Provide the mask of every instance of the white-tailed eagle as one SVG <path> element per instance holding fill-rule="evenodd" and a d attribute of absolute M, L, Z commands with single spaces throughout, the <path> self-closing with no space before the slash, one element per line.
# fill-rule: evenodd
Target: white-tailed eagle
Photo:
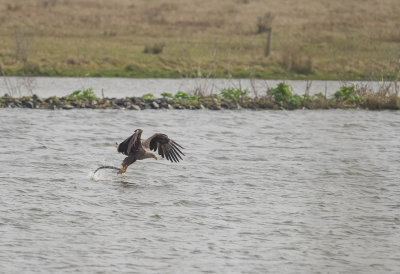
<path fill-rule="evenodd" d="M 183 160 L 180 155 L 184 155 L 179 148 L 183 149 L 184 148 L 172 140 L 166 135 L 161 133 L 157 133 L 153 135 L 143 142 L 141 139 L 141 135 L 143 131 L 141 129 L 137 129 L 131 136 L 121 143 L 116 143 L 117 148 L 118 152 L 128 156 L 123 160 L 121 170 L 117 167 L 113 166 L 103 166 L 98 168 L 94 173 L 101 169 L 115 169 L 119 170 L 119 174 L 126 172 L 127 167 L 135 162 L 135 161 L 149 158 L 153 158 L 158 159 L 156 153 L 152 152 L 158 150 L 158 155 L 172 162 L 179 162 L 179 159 Z"/>

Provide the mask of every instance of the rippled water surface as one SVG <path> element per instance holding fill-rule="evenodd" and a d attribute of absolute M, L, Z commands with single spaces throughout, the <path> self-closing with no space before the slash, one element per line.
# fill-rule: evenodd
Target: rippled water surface
<path fill-rule="evenodd" d="M 19 109 L 0 109 L 0 273 L 58 272 L 105 273 L 387 273 L 398 273 L 400 269 L 400 201 L 399 168 L 400 143 L 398 133 L 400 129 L 400 112 L 372 112 L 357 110 L 293 111 L 229 111 L 151 110 L 139 111 L 117 110 L 83 110 L 58 111 Z M 184 161 L 176 164 L 163 160 L 148 159 L 134 163 L 122 176 L 113 170 L 101 170 L 98 178 L 89 179 L 91 171 L 103 164 L 119 165 L 124 157 L 116 152 L 115 143 L 123 140 L 138 128 L 144 129 L 144 139 L 155 132 L 165 133 L 186 148 Z"/>

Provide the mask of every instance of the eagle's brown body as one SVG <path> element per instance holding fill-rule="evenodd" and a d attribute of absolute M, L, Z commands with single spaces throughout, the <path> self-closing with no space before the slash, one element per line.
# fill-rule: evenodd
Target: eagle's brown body
<path fill-rule="evenodd" d="M 164 157 L 172 162 L 179 162 L 180 158 L 182 161 L 180 154 L 184 155 L 179 148 L 183 149 L 180 145 L 173 141 L 174 140 L 169 139 L 167 135 L 161 133 L 157 133 L 153 135 L 144 141 L 141 140 L 141 135 L 143 131 L 141 129 L 137 129 L 134 134 L 121 143 L 119 145 L 117 142 L 117 148 L 118 152 L 128 156 L 123 160 L 122 167 L 118 173 L 124 173 L 129 165 L 133 164 L 135 161 L 150 158 L 155 158 L 157 161 L 157 155 L 153 151 L 158 151 L 158 153 L 163 159 Z M 117 167 L 111 166 L 102 166 L 96 170 L 107 168 L 114 169 L 118 169 Z"/>

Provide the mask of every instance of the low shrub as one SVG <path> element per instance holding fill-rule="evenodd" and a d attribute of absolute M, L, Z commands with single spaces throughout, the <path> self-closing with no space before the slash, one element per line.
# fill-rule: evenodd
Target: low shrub
<path fill-rule="evenodd" d="M 356 87 L 354 84 L 350 86 L 344 86 L 340 87 L 339 91 L 337 91 L 330 97 L 333 99 L 340 102 L 347 102 L 345 101 L 352 103 L 359 103 L 363 102 L 364 97 L 356 93 Z"/>
<path fill-rule="evenodd" d="M 326 99 L 325 95 L 320 92 L 321 93 L 316 94 L 312 96 L 312 99 L 317 100 L 324 100 Z"/>
<path fill-rule="evenodd" d="M 190 97 L 188 93 L 187 92 L 179 91 L 175 94 L 174 98 L 187 99 L 191 98 Z"/>
<path fill-rule="evenodd" d="M 174 98 L 174 96 L 172 94 L 164 92 L 165 93 L 163 93 L 160 95 L 164 98 Z"/>
<path fill-rule="evenodd" d="M 229 88 L 223 88 L 221 91 L 220 96 L 224 99 L 233 100 L 231 101 L 237 102 L 240 100 L 241 100 L 246 97 L 249 92 L 249 90 L 248 89 L 242 90 L 243 89 L 238 89 L 231 87 Z"/>
<path fill-rule="evenodd" d="M 213 94 L 210 96 L 219 100 L 221 99 L 221 96 L 218 94 Z"/>
<path fill-rule="evenodd" d="M 66 96 L 67 99 L 74 99 L 72 98 L 81 99 L 93 100 L 97 100 L 101 99 L 97 97 L 93 91 L 93 88 L 91 87 L 82 91 L 80 90 L 75 91 L 69 95 Z"/>
<path fill-rule="evenodd" d="M 301 97 L 302 96 L 296 94 L 292 94 L 289 88 L 289 86 L 286 82 L 282 82 L 278 84 L 276 88 L 272 88 L 267 92 L 269 93 L 273 96 L 275 101 L 279 102 L 283 107 L 292 108 L 290 109 L 299 108 L 305 99 Z"/>
<path fill-rule="evenodd" d="M 200 104 L 199 103 L 197 96 L 192 96 L 190 99 L 189 104 L 193 106 Z"/>
<path fill-rule="evenodd" d="M 49 102 L 50 100 L 55 101 L 60 99 L 56 96 L 51 96 L 53 97 L 50 97 L 46 99 L 45 98 L 45 102 Z"/>
<path fill-rule="evenodd" d="M 145 94 L 141 97 L 147 100 L 154 100 L 155 98 L 155 96 L 153 94 L 150 93 L 146 94 Z"/>

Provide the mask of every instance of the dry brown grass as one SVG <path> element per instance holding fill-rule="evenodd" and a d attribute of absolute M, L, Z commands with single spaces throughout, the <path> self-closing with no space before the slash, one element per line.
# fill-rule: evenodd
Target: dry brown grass
<path fill-rule="evenodd" d="M 214 43 L 217 37 L 217 68 L 220 73 L 226 71 L 228 62 L 233 75 L 241 70 L 243 76 L 249 67 L 266 77 L 295 77 L 299 74 L 311 74 L 311 78 L 353 78 L 387 74 L 389 60 L 391 60 L 390 73 L 395 74 L 400 48 L 400 6 L 398 0 L 354 0 L 350 1 L 310 0 L 299 1 L 295 0 L 274 1 L 254 0 L 187 1 L 179 0 L 139 0 L 133 2 L 129 0 L 108 1 L 94 0 L 19 0 L 0 0 L 0 59 L 6 70 L 14 70 L 24 66 L 14 33 L 23 33 L 29 42 L 26 59 L 38 63 L 41 71 L 56 69 L 60 71 L 72 66 L 76 69 L 96 71 L 118 69 L 122 70 L 129 64 L 146 67 L 148 71 L 183 69 L 182 51 L 188 52 L 194 63 L 206 64 L 213 55 Z M 264 58 L 265 34 L 258 34 L 258 20 L 268 13 L 273 15 L 271 56 Z M 163 42 L 165 46 L 162 57 L 142 53 L 145 46 Z M 108 62 L 104 59 L 120 61 Z"/>

